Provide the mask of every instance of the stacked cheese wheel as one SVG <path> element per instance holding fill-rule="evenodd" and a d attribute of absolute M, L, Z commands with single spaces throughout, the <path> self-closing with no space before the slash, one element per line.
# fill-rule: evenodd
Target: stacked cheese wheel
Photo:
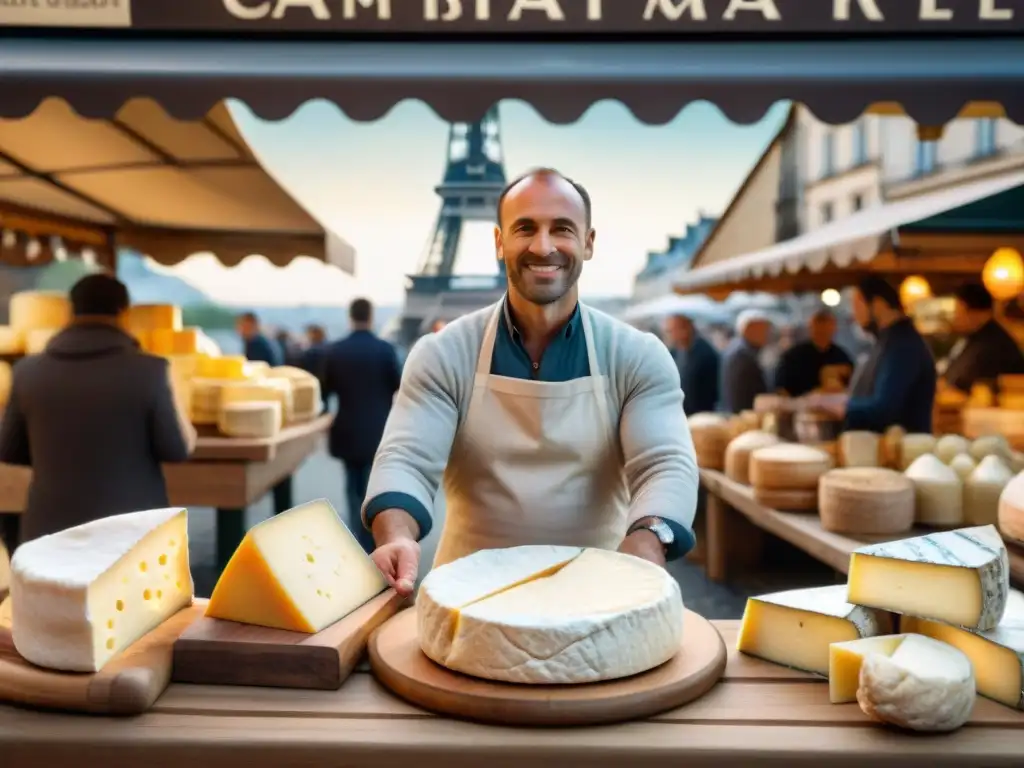
<path fill-rule="evenodd" d="M 50 339 L 70 322 L 72 313 L 69 299 L 65 293 L 46 291 L 22 291 L 12 295 L 9 302 L 9 325 L 0 327 L 0 355 L 15 356 L 25 354 L 37 354 L 43 351 Z"/>
<path fill-rule="evenodd" d="M 762 595 L 748 599 L 737 643 L 738 650 L 787 667 L 828 676 L 831 703 L 857 703 L 868 718 L 912 730 L 937 732 L 957 729 L 971 717 L 977 693 L 1014 709 L 1024 709 L 1024 635 L 1018 630 L 1024 623 L 1024 594 L 1010 590 L 1008 554 L 995 526 L 987 525 L 862 546 L 851 554 L 847 584 Z M 865 472 L 862 467 L 842 472 Z"/>
<path fill-rule="evenodd" d="M 915 490 L 912 482 L 896 471 L 882 468 L 852 467 L 832 470 L 821 477 L 818 492 L 818 507 L 823 529 L 836 533 L 868 535 L 893 535 L 907 532 L 913 527 L 915 513 Z"/>
<path fill-rule="evenodd" d="M 728 418 L 720 414 L 712 413 L 699 413 L 687 418 L 688 424 L 694 445 L 698 466 L 707 469 L 721 470 L 723 468 L 725 452 L 730 439 L 730 431 Z"/>
<path fill-rule="evenodd" d="M 770 433 L 759 431 L 748 431 L 732 439 L 727 446 L 724 462 L 724 470 L 727 477 L 732 480 L 746 485 L 750 485 L 749 466 L 750 455 L 757 449 L 780 443 L 779 437 Z"/>
<path fill-rule="evenodd" d="M 749 475 L 756 501 L 774 509 L 800 511 L 811 511 L 816 509 L 818 501 L 818 485 L 820 477 L 832 468 L 833 463 L 829 454 L 816 448 L 799 444 L 782 443 L 753 450 L 749 460 Z"/>

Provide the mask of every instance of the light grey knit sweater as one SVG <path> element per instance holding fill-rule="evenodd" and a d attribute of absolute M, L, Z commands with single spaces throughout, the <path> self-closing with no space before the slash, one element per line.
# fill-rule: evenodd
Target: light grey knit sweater
<path fill-rule="evenodd" d="M 607 406 L 611 423 L 617 425 L 624 475 L 631 496 L 629 522 L 652 515 L 673 521 L 691 533 L 696 506 L 699 479 L 694 448 L 683 410 L 683 399 L 678 370 L 667 348 L 653 335 L 638 330 L 588 306 L 599 370 L 607 379 Z M 374 462 L 366 497 L 368 501 L 385 492 L 407 493 L 431 510 L 455 436 L 467 413 L 486 324 L 495 310 L 494 305 L 457 319 L 438 333 L 423 337 L 413 346 L 405 365 L 401 385 Z"/>

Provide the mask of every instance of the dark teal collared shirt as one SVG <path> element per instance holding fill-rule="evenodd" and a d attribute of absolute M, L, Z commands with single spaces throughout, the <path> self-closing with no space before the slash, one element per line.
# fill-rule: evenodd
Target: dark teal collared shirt
<path fill-rule="evenodd" d="M 502 305 L 503 321 L 498 324 L 490 374 L 511 378 L 535 380 L 545 382 L 566 382 L 591 375 L 583 322 L 578 304 L 566 324 L 551 340 L 539 361 L 535 365 L 526 350 L 510 312 L 506 295 Z M 373 498 L 366 506 L 366 520 L 370 525 L 375 515 L 387 509 L 402 509 L 415 519 L 419 527 L 421 541 L 430 532 L 433 523 L 431 513 L 419 501 L 410 495 L 398 492 L 385 492 Z M 673 531 L 675 540 L 666 553 L 668 559 L 676 559 L 692 549 L 695 544 L 695 534 L 672 520 L 662 518 Z"/>

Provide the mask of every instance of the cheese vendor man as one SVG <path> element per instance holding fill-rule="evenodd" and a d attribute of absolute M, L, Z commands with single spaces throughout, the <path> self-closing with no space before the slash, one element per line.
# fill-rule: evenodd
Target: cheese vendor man
<path fill-rule="evenodd" d="M 393 586 L 404 595 L 412 591 L 419 567 L 419 541 L 430 532 L 434 499 L 443 476 L 446 516 L 434 562 L 435 567 L 483 549 L 532 544 L 574 545 L 619 550 L 659 564 L 684 555 L 695 543 L 692 527 L 699 484 L 696 457 L 684 413 L 678 372 L 670 353 L 656 336 L 644 333 L 578 302 L 577 281 L 594 248 L 590 198 L 584 188 L 551 169 L 540 169 L 511 182 L 499 199 L 495 249 L 507 272 L 509 289 L 500 302 L 458 319 L 414 344 L 372 470 L 362 512 L 377 545 L 372 557 Z"/>

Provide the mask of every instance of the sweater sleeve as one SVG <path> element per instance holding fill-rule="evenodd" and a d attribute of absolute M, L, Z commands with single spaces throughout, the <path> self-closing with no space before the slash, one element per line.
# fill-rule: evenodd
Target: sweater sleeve
<path fill-rule="evenodd" d="M 692 529 L 696 509 L 699 480 L 695 451 L 682 406 L 682 397 L 677 369 L 669 352 L 654 336 L 645 333 L 641 344 L 629 344 L 633 351 L 628 355 L 630 369 L 627 373 L 625 395 L 619 426 L 625 473 L 631 497 L 628 524 L 649 516 L 662 517 L 674 530 L 676 543 L 667 554 L 671 560 L 682 555 L 694 547 L 695 539 Z"/>
<path fill-rule="evenodd" d="M 421 540 L 432 528 L 431 512 L 442 475 L 447 463 L 458 424 L 458 401 L 451 366 L 444 364 L 437 335 L 429 335 L 420 339 L 412 348 L 404 369 L 398 393 L 388 419 L 369 479 L 366 497 L 362 510 L 363 522 L 369 528 L 375 515 L 389 508 L 403 509 L 417 521 Z"/>

